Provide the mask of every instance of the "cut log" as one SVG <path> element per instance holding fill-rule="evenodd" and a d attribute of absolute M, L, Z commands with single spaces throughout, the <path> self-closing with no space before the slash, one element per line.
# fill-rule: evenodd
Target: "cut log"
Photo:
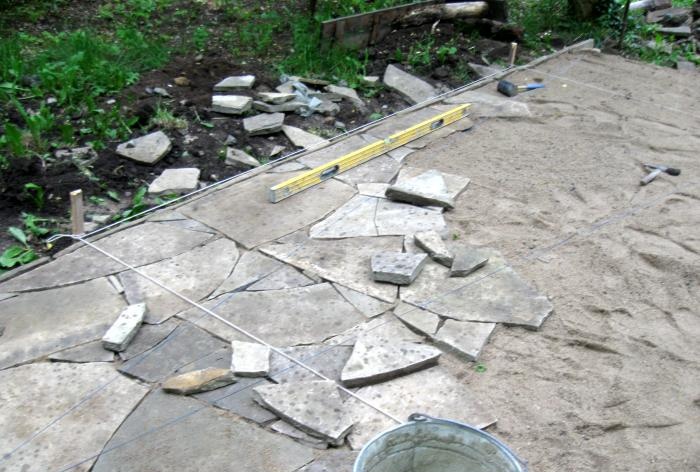
<path fill-rule="evenodd" d="M 417 26 L 428 23 L 433 23 L 438 20 L 448 21 L 471 18 L 477 18 L 485 16 L 488 11 L 490 5 L 485 1 L 474 1 L 472 2 L 465 2 L 427 6 L 415 9 L 406 15 L 397 19 L 395 23 L 400 26 L 404 27 L 409 26 Z"/>

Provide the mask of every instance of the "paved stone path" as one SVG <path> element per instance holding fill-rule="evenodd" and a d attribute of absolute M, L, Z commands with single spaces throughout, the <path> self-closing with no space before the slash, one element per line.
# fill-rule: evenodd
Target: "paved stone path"
<path fill-rule="evenodd" d="M 389 119 L 363 136 L 355 136 L 245 181 L 231 185 L 97 240 L 96 244 L 246 330 L 321 371 L 328 378 L 355 388 L 358 395 L 401 418 L 418 411 L 485 427 L 497 421 L 488 397 L 471 392 L 463 373 L 487 346 L 490 335 L 502 324 L 538 329 L 554 310 L 551 302 L 514 269 L 497 249 L 487 249 L 488 263 L 464 277 L 450 277 L 450 268 L 429 259 L 413 284 L 403 287 L 373 281 L 369 259 L 380 252 L 424 252 L 412 242 L 414 233 L 428 231 L 443 238 L 448 251 L 459 254 L 460 241 L 452 240 L 448 210 L 391 201 L 384 196 L 389 183 L 406 183 L 430 170 L 410 165 L 411 152 L 473 126 L 465 120 L 274 205 L 267 202 L 267 189 L 278 182 L 366 144 L 368 140 L 406 128 L 452 106 L 440 104 Z M 0 284 L 0 454 L 0 471 L 65 470 L 123 471 L 144 470 L 244 470 L 248 472 L 286 472 L 324 470 L 349 471 L 356 451 L 374 435 L 393 425 L 391 420 L 273 352 L 265 378 L 238 378 L 235 383 L 191 396 L 164 393 L 160 387 L 165 380 L 181 373 L 231 366 L 231 342 L 250 339 L 88 247 L 75 246 L 47 264 Z M 131 343 L 118 355 L 101 349 L 99 340 L 128 304 L 146 303 L 145 322 Z M 498 119 L 529 116 L 528 104 L 481 91 L 465 93 L 477 101 L 475 115 Z M 438 175 L 442 196 L 457 207 L 469 201 L 469 166 L 464 163 Z"/>

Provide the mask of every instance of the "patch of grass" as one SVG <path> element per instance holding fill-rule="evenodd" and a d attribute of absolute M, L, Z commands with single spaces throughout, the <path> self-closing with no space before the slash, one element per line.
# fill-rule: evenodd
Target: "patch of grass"
<path fill-rule="evenodd" d="M 185 119 L 175 116 L 169 108 L 161 103 L 159 103 L 156 107 L 155 111 L 150 120 L 151 125 L 167 130 L 179 129 L 183 129 L 187 128 L 187 122 Z"/>

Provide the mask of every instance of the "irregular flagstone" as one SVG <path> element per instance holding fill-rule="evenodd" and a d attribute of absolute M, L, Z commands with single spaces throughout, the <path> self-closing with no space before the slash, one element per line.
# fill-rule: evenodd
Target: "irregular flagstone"
<path fill-rule="evenodd" d="M 250 420 L 260 424 L 266 424 L 277 419 L 276 415 L 254 401 L 253 396 L 253 388 L 257 386 L 271 385 L 272 383 L 264 378 L 237 378 L 236 383 L 213 391 L 196 394 L 196 398 L 207 402 L 219 408 L 225 409 Z M 230 356 L 227 356 L 226 363 L 230 362 Z"/>
<path fill-rule="evenodd" d="M 247 288 L 250 291 L 255 291 L 276 290 L 290 288 L 303 287 L 317 283 L 289 265 L 284 265 L 258 282 Z"/>
<path fill-rule="evenodd" d="M 325 439 L 336 445 L 340 445 L 353 426 L 352 420 L 345 412 L 342 399 L 335 382 L 321 380 L 281 384 L 258 387 L 254 389 L 256 401 L 270 409 L 292 425 L 313 436 Z"/>
<path fill-rule="evenodd" d="M 102 344 L 104 348 L 115 352 L 120 352 L 125 350 L 138 331 L 144 319 L 146 312 L 146 307 L 145 303 L 138 303 L 126 307 L 105 334 L 102 339 Z"/>
<path fill-rule="evenodd" d="M 244 151 L 230 147 L 227 147 L 226 153 L 225 164 L 229 166 L 245 170 L 251 168 L 258 167 L 262 164 L 258 160 L 248 154 Z"/>
<path fill-rule="evenodd" d="M 352 355 L 342 371 L 341 380 L 348 387 L 357 387 L 385 381 L 423 369 L 436 364 L 441 354 L 440 350 L 433 347 L 409 342 L 398 342 L 380 337 L 370 332 L 359 336 L 355 344 Z"/>
<path fill-rule="evenodd" d="M 218 230 L 247 248 L 251 248 L 265 242 L 271 241 L 304 227 L 318 220 L 347 201 L 354 193 L 353 188 L 331 178 L 303 192 L 273 204 L 268 201 L 268 188 L 280 182 L 280 176 L 273 174 L 263 174 L 241 183 L 233 185 L 197 200 L 181 208 L 181 212 Z M 245 208 L 245 214 L 241 213 L 241 208 Z"/>
<path fill-rule="evenodd" d="M 439 365 L 383 383 L 361 388 L 356 392 L 359 396 L 399 418 L 407 418 L 411 413 L 420 412 L 437 417 L 448 418 L 478 427 L 493 423 L 496 419 L 489 410 L 462 380 L 458 379 L 443 367 Z M 348 438 L 351 449 L 360 449 L 376 435 L 394 426 L 393 421 L 357 400 L 349 398 L 346 405 L 355 424 Z"/>
<path fill-rule="evenodd" d="M 326 91 L 332 94 L 338 94 L 343 98 L 348 100 L 352 103 L 357 107 L 362 110 L 366 108 L 364 101 L 362 100 L 354 89 L 347 87 L 333 85 L 329 85 L 325 87 Z"/>
<path fill-rule="evenodd" d="M 268 172 L 275 173 L 282 173 L 293 172 L 305 169 L 307 168 L 303 164 L 293 161 L 288 162 L 272 167 Z"/>
<path fill-rule="evenodd" d="M 233 469 L 248 472 L 293 472 L 314 459 L 311 450 L 287 438 L 237 419 L 228 413 L 212 407 L 204 407 L 195 399 L 155 391 L 146 397 L 133 414 L 129 416 L 106 446 L 106 452 L 100 456 L 92 472 L 108 472 L 144 470 L 144 458 L 148 458 L 148 469 L 160 471 L 169 470 L 228 470 Z M 158 434 L 145 434 L 156 428 Z M 131 440 L 138 437 L 138 441 Z"/>
<path fill-rule="evenodd" d="M 159 222 L 159 224 L 178 227 L 192 231 L 198 231 L 207 233 L 212 234 L 216 234 L 216 230 L 210 228 L 198 221 L 187 218 L 183 218 L 183 219 Z"/>
<path fill-rule="evenodd" d="M 167 135 L 161 131 L 157 131 L 138 138 L 137 137 L 119 145 L 116 150 L 117 154 L 135 161 L 147 164 L 154 164 L 161 160 L 172 148 L 172 144 Z"/>
<path fill-rule="evenodd" d="M 489 256 L 486 251 L 476 248 L 468 248 L 462 247 L 455 250 L 455 256 L 450 269 L 450 277 L 464 277 L 474 272 L 484 266 L 489 261 Z"/>
<path fill-rule="evenodd" d="M 383 78 L 385 85 L 401 94 L 412 104 L 419 103 L 434 97 L 438 94 L 437 90 L 430 84 L 404 71 L 391 63 L 385 71 Z"/>
<path fill-rule="evenodd" d="M 219 286 L 231 272 L 239 256 L 235 243 L 225 238 L 221 238 L 205 245 L 170 259 L 141 268 L 142 272 L 190 299 L 199 300 L 203 299 Z M 149 308 L 145 320 L 149 323 L 160 323 L 179 312 L 188 308 L 189 304 L 134 272 L 130 271 L 120 274 L 120 279 L 125 289 L 126 298 L 131 304 L 145 302 Z"/>
<path fill-rule="evenodd" d="M 408 112 L 402 112 L 383 121 L 371 128 L 370 133 L 380 139 L 384 139 L 395 133 L 405 130 L 415 125 L 432 118 L 439 114 L 454 108 L 454 106 L 448 105 L 435 105 L 433 106 L 424 107 Z"/>
<path fill-rule="evenodd" d="M 2 458 L 2 469 L 9 471 L 32 471 L 65 470 L 76 463 L 80 463 L 79 470 L 89 470 L 98 454 L 124 419 L 139 403 L 148 390 L 145 386 L 115 373 L 111 365 L 100 363 L 81 364 L 75 363 L 37 363 L 0 371 L 0 450 L 6 453 L 23 443 L 35 432 L 41 431 L 32 441 L 13 453 Z M 42 429 L 63 412 L 67 413 L 48 428 Z"/>
<path fill-rule="evenodd" d="M 262 92 L 257 94 L 262 101 L 273 104 L 279 104 L 290 101 L 296 98 L 296 94 L 292 93 L 284 93 L 266 92 Z"/>
<path fill-rule="evenodd" d="M 389 310 L 393 307 L 393 304 L 384 302 L 360 292 L 351 289 L 334 283 L 334 286 L 341 294 L 349 302 L 359 311 L 364 315 L 369 318 L 377 316 Z"/>
<path fill-rule="evenodd" d="M 215 306 L 214 311 L 223 318 L 264 340 L 274 346 L 286 346 L 319 342 L 363 321 L 364 317 L 327 283 L 282 290 L 255 292 L 239 292 L 230 297 L 222 295 L 223 303 L 216 299 L 210 301 L 205 304 L 211 308 Z M 232 328 L 209 316 L 202 317 L 201 311 L 194 308 L 178 315 L 225 339 L 250 341 Z"/>
<path fill-rule="evenodd" d="M 171 318 L 160 324 L 154 325 L 142 325 L 137 334 L 125 350 L 119 353 L 121 360 L 127 360 L 140 354 L 153 347 L 167 337 L 179 324 L 178 320 Z"/>
<path fill-rule="evenodd" d="M 225 348 L 227 344 L 193 325 L 189 323 L 183 323 L 175 330 L 161 343 L 150 350 L 125 362 L 118 370 L 128 375 L 150 382 L 157 382 L 169 376 L 178 369 L 217 350 Z"/>
<path fill-rule="evenodd" d="M 353 151 L 357 150 L 367 145 L 367 144 L 361 137 L 354 135 L 323 148 L 301 156 L 296 160 L 311 169 L 327 163 Z"/>
<path fill-rule="evenodd" d="M 394 315 L 406 324 L 415 330 L 425 335 L 430 336 L 434 335 L 437 331 L 440 324 L 440 320 L 439 316 L 426 310 L 401 302 L 393 311 Z"/>
<path fill-rule="evenodd" d="M 18 295 L 15 293 L 0 293 L 0 301 L 3 301 L 14 297 Z"/>
<path fill-rule="evenodd" d="M 357 185 L 358 193 L 361 195 L 378 198 L 385 198 L 385 192 L 389 185 L 385 183 L 358 183 Z"/>
<path fill-rule="evenodd" d="M 405 235 L 404 238 L 404 252 L 416 254 L 425 253 L 425 251 L 416 245 L 414 235 Z"/>
<path fill-rule="evenodd" d="M 282 125 L 282 131 L 295 146 L 310 149 L 327 144 L 329 141 L 316 135 L 303 130 L 299 128 L 287 125 Z"/>
<path fill-rule="evenodd" d="M 322 439 L 316 438 L 295 427 L 283 420 L 278 420 L 269 427 L 275 432 L 286 435 L 294 439 L 303 444 L 305 444 L 317 449 L 328 449 L 328 442 Z"/>
<path fill-rule="evenodd" d="M 0 338 L 2 347 L 0 351 L 0 369 L 31 360 L 51 353 L 98 339 L 102 336 L 126 305 L 122 298 L 105 278 L 95 280 L 72 286 L 25 294 L 0 302 L 0 326 L 4 327 L 4 332 Z"/>
<path fill-rule="evenodd" d="M 132 265 L 141 266 L 174 256 L 201 244 L 213 237 L 209 234 L 150 222 L 125 229 L 96 241 L 95 245 Z M 101 254 L 89 247 L 85 246 L 79 248 L 29 272 L 16 277 L 1 285 L 3 291 L 24 291 L 59 286 L 89 280 L 123 271 L 125 267 Z"/>
<path fill-rule="evenodd" d="M 400 235 L 413 234 L 420 231 L 434 230 L 439 233 L 443 233 L 448 229 L 444 218 L 440 210 L 426 207 L 418 207 L 406 203 L 396 202 L 384 199 L 379 199 L 375 218 L 375 222 L 379 235 Z"/>
<path fill-rule="evenodd" d="M 237 376 L 244 377 L 259 377 L 266 376 L 270 369 L 270 358 L 271 352 L 269 347 L 255 342 L 232 341 L 232 352 L 231 369 Z"/>
<path fill-rule="evenodd" d="M 377 236 L 378 234 L 374 219 L 378 203 L 378 199 L 361 195 L 356 195 L 344 205 L 339 208 L 332 214 L 322 221 L 311 227 L 309 234 L 311 238 L 323 239 L 324 238 L 339 238 L 365 236 Z"/>
<path fill-rule="evenodd" d="M 434 313 L 461 321 L 498 322 L 523 326 L 537 330 L 554 309 L 547 297 L 539 294 L 524 281 L 520 277 L 511 267 L 507 266 L 501 254 L 492 250 L 488 263 L 479 271 L 462 278 L 449 278 L 449 269 L 430 261 L 424 269 L 420 278 L 410 286 L 401 289 L 401 300 L 429 310 Z"/>
<path fill-rule="evenodd" d="M 214 85 L 213 90 L 216 91 L 232 91 L 246 89 L 251 89 L 255 82 L 255 75 L 244 75 L 242 76 L 231 76 L 224 79 Z"/>
<path fill-rule="evenodd" d="M 424 148 L 433 142 L 447 137 L 457 132 L 462 132 L 473 128 L 474 124 L 469 118 L 464 117 L 458 121 L 427 134 L 406 144 L 405 146 L 415 150 Z"/>
<path fill-rule="evenodd" d="M 112 362 L 114 359 L 114 353 L 110 351 L 105 350 L 102 345 L 101 340 L 96 340 L 74 347 L 57 352 L 50 355 L 49 359 L 53 361 L 82 363 L 99 362 Z"/>
<path fill-rule="evenodd" d="M 213 298 L 224 293 L 231 292 L 249 284 L 264 280 L 267 277 L 271 276 L 283 267 L 282 263 L 262 254 L 257 251 L 250 251 L 242 254 L 232 273 L 228 277 L 214 292 L 210 298 Z"/>
<path fill-rule="evenodd" d="M 301 245 L 287 244 L 267 245 L 260 250 L 301 269 L 315 272 L 324 279 L 332 281 L 387 302 L 391 303 L 395 300 L 397 291 L 393 286 L 374 282 L 371 277 L 370 259 L 372 254 L 384 251 L 401 251 L 402 238 L 396 237 L 374 237 L 370 238 L 352 238 L 340 240 L 318 240 L 310 239 Z"/>
<path fill-rule="evenodd" d="M 194 394 L 214 390 L 229 385 L 236 382 L 233 373 L 228 369 L 224 369 L 211 367 L 209 368 L 192 371 L 169 378 L 162 384 L 162 388 L 165 392 L 186 395 Z"/>
<path fill-rule="evenodd" d="M 299 472 L 353 472 L 353 467 L 357 456 L 357 452 L 345 450 L 346 449 L 335 449 L 329 451 L 318 458 L 311 464 L 299 470 Z"/>
<path fill-rule="evenodd" d="M 479 91 L 468 91 L 443 100 L 447 104 L 459 104 L 472 103 L 475 116 L 497 118 L 525 118 L 533 116 L 530 110 L 526 103 L 501 96 L 495 92 L 492 94 Z"/>
<path fill-rule="evenodd" d="M 294 100 L 278 104 L 273 104 L 267 103 L 263 101 L 253 101 L 253 108 L 256 110 L 267 113 L 276 113 L 295 112 L 299 110 L 308 106 L 306 102 L 298 100 Z"/>
<path fill-rule="evenodd" d="M 166 222 L 182 220 L 186 220 L 188 218 L 177 211 L 173 210 L 163 210 L 157 211 L 148 216 L 146 220 L 153 222 Z"/>
<path fill-rule="evenodd" d="M 148 194 L 178 193 L 182 193 L 191 191 L 197 189 L 200 174 L 200 170 L 196 168 L 181 168 L 177 169 L 166 169 L 148 186 Z"/>
<path fill-rule="evenodd" d="M 451 199 L 456 200 L 459 195 L 464 191 L 470 182 L 470 178 L 459 175 L 444 172 L 440 172 L 444 180 L 447 187 L 447 194 Z M 397 178 L 396 183 L 401 184 L 426 172 L 426 169 L 415 167 L 404 166 L 401 170 Z"/>
<path fill-rule="evenodd" d="M 414 254 L 395 252 L 382 252 L 372 256 L 371 260 L 371 264 L 374 280 L 378 281 L 391 283 L 399 285 L 409 285 L 417 278 L 420 272 L 427 261 L 427 254 Z"/>
<path fill-rule="evenodd" d="M 271 134 L 282 130 L 282 126 L 284 122 L 285 117 L 284 113 L 262 113 L 243 120 L 243 125 L 244 129 L 250 136 Z"/>
<path fill-rule="evenodd" d="M 214 95 L 212 98 L 212 111 L 226 114 L 237 115 L 241 115 L 251 110 L 253 102 L 252 98 L 246 96 L 224 95 Z"/>
<path fill-rule="evenodd" d="M 408 328 L 392 313 L 386 313 L 369 320 L 327 340 L 324 344 L 333 345 L 354 346 L 355 341 L 361 336 L 370 333 L 373 337 L 400 342 L 405 341 L 417 343 L 423 341 L 423 337 L 413 332 Z"/>
<path fill-rule="evenodd" d="M 454 259 L 453 255 L 447 247 L 446 243 L 437 231 L 416 232 L 413 237 L 416 246 L 426 251 L 431 258 L 437 262 L 447 267 L 451 267 Z"/>
<path fill-rule="evenodd" d="M 388 187 L 386 193 L 386 197 L 396 201 L 400 201 L 425 206 L 438 206 L 450 209 L 454 208 L 454 200 L 449 197 L 446 183 L 440 172 L 434 170 L 430 170 L 413 178 L 395 184 Z"/>
<path fill-rule="evenodd" d="M 387 183 L 394 179 L 399 171 L 401 164 L 391 157 L 386 155 L 382 155 L 372 159 L 365 163 L 339 174 L 336 178 L 351 185 L 356 185 L 360 183 L 367 183 L 376 182 Z"/>
<path fill-rule="evenodd" d="M 281 351 L 308 366 L 332 380 L 340 381 L 342 370 L 350 356 L 352 352 L 352 345 L 334 345 L 316 344 L 312 345 L 282 348 Z M 318 376 L 278 353 L 272 352 L 269 377 L 279 384 L 293 382 L 321 380 Z"/>
<path fill-rule="evenodd" d="M 496 326 L 496 323 L 483 323 L 451 320 L 447 319 L 434 337 L 440 346 L 445 348 L 446 350 L 453 351 L 471 361 L 476 361 L 480 355 L 481 351 L 488 341 Z"/>

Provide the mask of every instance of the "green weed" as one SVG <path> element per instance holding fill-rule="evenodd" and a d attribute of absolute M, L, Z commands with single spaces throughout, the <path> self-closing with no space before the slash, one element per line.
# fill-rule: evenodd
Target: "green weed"
<path fill-rule="evenodd" d="M 412 67 L 417 68 L 430 66 L 432 59 L 432 54 L 431 50 L 434 44 L 434 36 L 427 36 L 421 40 L 412 44 L 407 55 L 407 61 Z"/>
<path fill-rule="evenodd" d="M 35 207 L 39 210 L 43 209 L 45 202 L 45 194 L 44 190 L 40 185 L 33 183 L 25 183 L 23 190 L 23 194 L 33 203 Z"/>
<path fill-rule="evenodd" d="M 170 130 L 177 129 L 183 129 L 187 128 L 187 121 L 182 118 L 176 117 L 170 109 L 161 103 L 158 103 L 156 107 L 155 111 L 150 120 L 151 125 L 156 126 L 162 129 Z"/>
<path fill-rule="evenodd" d="M 143 186 L 138 189 L 135 193 L 132 199 L 131 206 L 125 210 L 118 214 L 113 217 L 113 221 L 117 221 L 128 218 L 132 217 L 144 211 L 148 208 L 147 204 L 145 202 L 145 196 L 147 191 L 147 187 Z"/>
<path fill-rule="evenodd" d="M 198 26 L 194 31 L 192 37 L 192 43 L 196 50 L 202 51 L 205 50 L 210 34 L 208 30 L 203 26 Z"/>
<path fill-rule="evenodd" d="M 8 232 L 12 237 L 18 241 L 21 245 L 13 245 L 4 250 L 0 256 L 0 269 L 10 269 L 16 266 L 28 263 L 34 260 L 38 257 L 32 248 L 28 244 L 28 238 L 25 232 L 16 227 L 9 227 Z"/>
<path fill-rule="evenodd" d="M 22 219 L 24 227 L 33 235 L 36 237 L 42 237 L 52 232 L 52 229 L 45 224 L 49 223 L 55 226 L 55 220 L 48 218 L 42 218 L 30 213 L 22 213 Z"/>

